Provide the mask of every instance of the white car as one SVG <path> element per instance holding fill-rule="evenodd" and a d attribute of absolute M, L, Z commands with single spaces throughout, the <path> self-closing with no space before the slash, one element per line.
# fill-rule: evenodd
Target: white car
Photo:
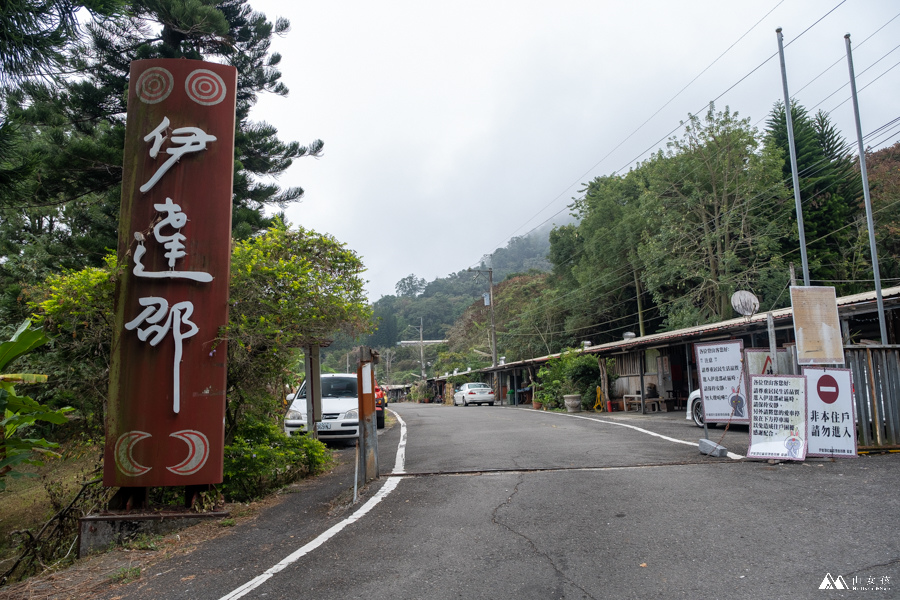
<path fill-rule="evenodd" d="M 704 412 L 699 389 L 693 391 L 689 396 L 687 403 L 686 420 L 693 420 L 698 427 L 703 427 L 704 417 Z"/>
<path fill-rule="evenodd" d="M 495 401 L 495 396 L 493 390 L 489 385 L 484 383 L 471 382 L 464 384 L 454 392 L 453 401 L 454 405 L 468 406 L 470 404 L 487 404 L 494 405 Z"/>
<path fill-rule="evenodd" d="M 687 403 L 686 420 L 692 420 L 697 427 L 703 427 L 704 423 L 704 411 L 700 391 L 699 389 L 693 391 L 689 396 Z M 708 427 L 715 427 L 717 422 L 711 422 L 706 423 Z"/>
<path fill-rule="evenodd" d="M 315 424 L 319 440 L 357 440 L 359 432 L 359 404 L 357 384 L 357 376 L 353 374 L 321 374 L 322 400 L 322 421 Z M 304 382 L 295 396 L 287 396 L 292 403 L 285 417 L 285 430 L 288 435 L 297 435 L 307 431 L 306 397 L 306 382 Z"/>

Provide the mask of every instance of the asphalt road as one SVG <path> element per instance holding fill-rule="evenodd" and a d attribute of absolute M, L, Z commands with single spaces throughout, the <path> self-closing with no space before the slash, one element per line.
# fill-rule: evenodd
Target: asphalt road
<path fill-rule="evenodd" d="M 900 598 L 900 500 L 897 493 L 900 455 L 776 464 L 741 459 L 747 448 L 747 427 L 710 428 L 710 438 L 726 446 L 734 458 L 712 458 L 699 454 L 696 443 L 702 432 L 680 413 L 569 415 L 519 408 L 392 404 L 399 419 L 379 435 L 379 460 L 383 474 L 393 470 L 405 431 L 403 475 L 387 475 L 367 489 L 357 505 L 348 504 L 352 473 L 345 467 L 331 475 L 297 487 L 297 492 L 247 527 L 198 549 L 187 558 L 157 565 L 137 583 L 118 590 L 118 598 L 264 599 L 315 598 L 515 598 L 520 599 L 579 598 Z M 827 575 L 855 590 L 819 590 Z"/>

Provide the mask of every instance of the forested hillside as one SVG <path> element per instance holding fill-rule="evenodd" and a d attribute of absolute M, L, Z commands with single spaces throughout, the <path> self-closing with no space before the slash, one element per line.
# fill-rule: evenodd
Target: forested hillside
<path fill-rule="evenodd" d="M 418 340 L 420 323 L 422 328 L 422 338 L 428 340 L 449 339 L 453 332 L 460 329 L 459 319 L 474 303 L 484 307 L 483 296 L 488 290 L 488 276 L 485 270 L 492 268 L 495 287 L 495 302 L 501 302 L 496 298 L 497 290 L 507 287 L 505 280 L 518 278 L 528 272 L 527 277 L 543 279 L 552 267 L 547 257 L 550 246 L 549 235 L 553 225 L 547 225 L 522 236 L 513 238 L 505 247 L 496 249 L 492 255 L 486 256 L 472 270 L 464 269 L 429 282 L 412 274 L 397 282 L 394 295 L 384 296 L 373 304 L 373 321 L 377 330 L 362 342 L 380 349 L 385 360 L 380 368 L 384 373 L 383 379 L 393 381 L 410 381 L 420 377 L 422 358 L 418 347 L 396 347 L 397 342 L 404 340 Z M 338 371 L 347 369 L 349 353 L 360 341 L 338 335 L 331 346 L 324 350 L 324 367 Z M 429 372 L 448 364 L 447 345 L 425 347 L 426 368 Z M 474 352 L 472 361 L 457 357 L 453 366 L 462 368 L 483 366 L 485 357 Z M 476 350 L 490 356 L 490 345 L 485 338 Z"/>
<path fill-rule="evenodd" d="M 803 280 L 783 103 L 774 106 L 762 131 L 730 109 L 689 116 L 683 134 L 628 173 L 598 177 L 588 183 L 571 207 L 578 223 L 552 229 L 546 251 L 551 270 L 496 277 L 506 253 L 495 251 L 494 317 L 499 355 L 509 361 L 548 354 L 589 341 L 595 344 L 619 339 L 626 330 L 641 335 L 733 318 L 730 297 L 737 290 L 750 290 L 759 297 L 763 311 L 789 305 L 790 266 L 801 284 Z M 856 147 L 836 130 L 825 113 L 809 114 L 802 106 L 792 106 L 811 285 L 835 286 L 839 296 L 874 289 L 859 166 L 851 151 Z M 423 318 L 425 339 L 447 339 L 449 344 L 426 348 L 426 365 L 429 375 L 490 365 L 490 309 L 480 300 L 487 281 L 463 271 L 428 284 L 411 276 L 398 283 L 398 294 L 375 302 L 378 329 L 369 343 L 387 348 L 399 339 L 417 339 L 418 318 Z M 900 144 L 868 154 L 868 168 L 883 286 L 900 282 L 900 185 Z M 412 377 L 419 371 L 418 349 L 390 349 L 406 361 L 394 373 Z M 508 269 L 523 271 L 528 259 Z"/>

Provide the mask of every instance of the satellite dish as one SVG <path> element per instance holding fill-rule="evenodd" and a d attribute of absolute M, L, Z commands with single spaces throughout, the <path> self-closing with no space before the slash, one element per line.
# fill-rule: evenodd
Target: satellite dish
<path fill-rule="evenodd" d="M 731 303 L 734 310 L 745 317 L 749 317 L 759 311 L 759 302 L 757 297 L 749 291 L 739 290 L 732 295 L 731 299 Z"/>

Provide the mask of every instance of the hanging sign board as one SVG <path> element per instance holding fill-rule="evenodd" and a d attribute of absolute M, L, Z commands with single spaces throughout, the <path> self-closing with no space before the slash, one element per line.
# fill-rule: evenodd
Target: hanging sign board
<path fill-rule="evenodd" d="M 844 357 L 840 323 L 837 306 L 835 287 L 801 287 L 793 286 L 790 288 L 798 361 L 799 365 L 826 364 L 844 364 Z"/>
<path fill-rule="evenodd" d="M 772 366 L 777 366 L 777 374 L 789 374 L 791 371 L 791 359 L 786 349 L 776 349 L 777 363 L 773 365 L 770 350 L 759 348 L 745 349 L 745 364 L 748 375 L 772 374 L 776 374 Z"/>
<path fill-rule="evenodd" d="M 218 331 L 227 323 L 237 69 L 230 66 L 183 59 L 133 61 L 130 72 L 118 252 L 123 270 L 117 282 L 103 483 L 108 486 L 133 487 L 197 485 L 222 482 L 227 348 Z"/>
<path fill-rule="evenodd" d="M 750 446 L 747 454 L 748 458 L 761 458 L 803 461 L 807 453 L 806 414 L 806 378 L 801 375 L 751 375 L 750 432 Z"/>
<path fill-rule="evenodd" d="M 803 367 L 803 374 L 807 377 L 808 393 L 807 423 L 808 439 L 807 455 L 812 456 L 857 458 L 856 422 L 851 370 L 839 368 Z"/>
<path fill-rule="evenodd" d="M 747 389 L 742 360 L 743 344 L 742 340 L 696 344 L 694 348 L 705 420 L 709 422 L 749 423 L 747 406 Z"/>

